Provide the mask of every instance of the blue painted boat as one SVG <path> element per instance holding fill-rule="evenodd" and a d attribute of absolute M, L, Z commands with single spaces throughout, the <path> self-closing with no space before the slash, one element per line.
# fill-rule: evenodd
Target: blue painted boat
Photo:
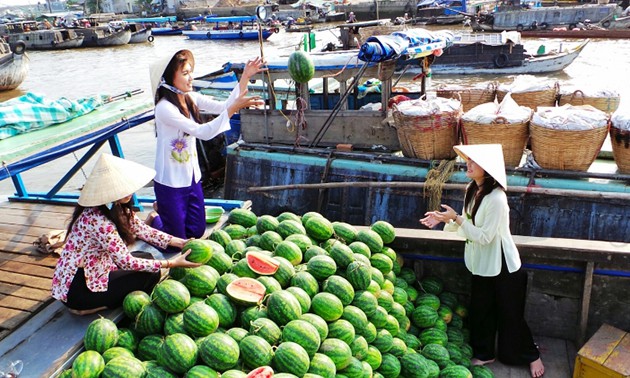
<path fill-rule="evenodd" d="M 260 36 L 264 41 L 271 36 L 274 32 L 278 32 L 279 28 L 270 28 L 263 25 L 258 25 L 256 16 L 234 16 L 230 17 L 205 17 L 206 24 L 214 25 L 191 30 L 184 30 L 182 33 L 190 39 L 199 40 L 258 40 Z"/>

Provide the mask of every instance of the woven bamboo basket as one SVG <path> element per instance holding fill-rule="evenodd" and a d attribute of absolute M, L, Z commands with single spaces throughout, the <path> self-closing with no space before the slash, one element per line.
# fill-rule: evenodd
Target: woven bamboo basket
<path fill-rule="evenodd" d="M 575 92 L 568 94 L 563 94 L 559 96 L 558 104 L 561 106 L 566 104 L 575 105 L 590 105 L 598 109 L 607 113 L 612 113 L 616 111 L 619 106 L 620 100 L 620 96 L 602 97 L 585 96 L 581 90 L 576 90 Z"/>
<path fill-rule="evenodd" d="M 550 169 L 582 171 L 586 171 L 596 158 L 601 148 L 608 133 L 608 127 L 602 127 L 594 129 L 584 130 L 559 130 L 544 127 L 533 122 L 530 122 L 530 128 L 531 146 L 534 157 L 537 163 L 543 168 Z"/>
<path fill-rule="evenodd" d="M 630 174 L 630 130 L 622 130 L 612 125 L 610 128 L 610 135 L 614 160 L 618 167 L 619 173 Z"/>
<path fill-rule="evenodd" d="M 451 159 L 455 157 L 455 152 L 452 147 L 458 144 L 458 124 L 461 111 L 445 112 L 439 114 L 427 116 L 413 116 L 405 115 L 394 107 L 393 115 L 394 123 L 402 150 L 404 156 L 426 160 L 432 160 Z"/>
<path fill-rule="evenodd" d="M 511 93 L 511 96 L 518 105 L 529 107 L 535 111 L 538 106 L 550 107 L 556 105 L 557 95 L 559 87 L 558 83 L 556 83 L 553 88 L 542 90 L 517 93 Z M 497 89 L 497 98 L 500 103 L 508 92 L 503 90 Z"/>
<path fill-rule="evenodd" d="M 463 144 L 501 144 L 503 149 L 504 159 L 506 166 L 511 167 L 515 167 L 519 166 L 525 148 L 529 137 L 529 118 L 523 122 L 515 123 L 508 123 L 504 117 L 497 117 L 492 123 L 488 124 L 462 120 L 461 124 Z"/>
<path fill-rule="evenodd" d="M 461 101 L 463 111 L 467 111 L 478 105 L 494 101 L 496 94 L 496 83 L 489 83 L 486 88 L 451 88 L 445 87 L 437 88 L 437 97 L 455 98 Z"/>

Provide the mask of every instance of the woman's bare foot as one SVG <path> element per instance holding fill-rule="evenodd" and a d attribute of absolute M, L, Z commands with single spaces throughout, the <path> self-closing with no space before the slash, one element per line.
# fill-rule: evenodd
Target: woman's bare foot
<path fill-rule="evenodd" d="M 68 308 L 68 311 L 75 315 L 82 316 L 91 314 L 104 310 L 105 310 L 108 308 L 105 306 L 96 308 L 92 309 L 82 310 L 77 310 Z"/>
<path fill-rule="evenodd" d="M 471 364 L 474 366 L 478 365 L 481 366 L 495 362 L 495 359 L 485 360 L 480 360 L 476 358 L 472 358 L 474 359 L 471 359 Z"/>
<path fill-rule="evenodd" d="M 538 359 L 530 363 L 530 367 L 531 377 L 534 378 L 538 378 L 543 376 L 544 374 L 544 366 L 541 359 L 539 357 Z"/>

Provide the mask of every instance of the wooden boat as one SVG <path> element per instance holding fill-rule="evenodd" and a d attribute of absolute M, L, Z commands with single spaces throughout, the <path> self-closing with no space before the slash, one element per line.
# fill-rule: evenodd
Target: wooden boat
<path fill-rule="evenodd" d="M 19 41 L 24 42 L 27 50 L 45 50 L 64 49 L 80 47 L 83 42 L 83 36 L 79 35 L 72 29 L 53 29 L 37 30 L 37 22 L 33 21 L 22 21 L 18 22 L 8 23 L 3 26 L 6 28 L 6 39 L 13 49 Z"/>
<path fill-rule="evenodd" d="M 113 21 L 108 24 L 117 31 L 125 29 L 130 31 L 131 33 L 129 44 L 141 43 L 152 42 L 154 37 L 151 37 L 151 31 L 144 24 L 135 22 L 133 23 L 129 23 L 125 21 Z"/>
<path fill-rule="evenodd" d="M 575 29 L 569 30 L 563 27 L 562 30 L 548 30 L 525 30 L 521 31 L 522 37 L 531 38 L 559 38 L 568 39 L 572 38 L 581 39 L 623 39 L 630 38 L 630 29 Z"/>
<path fill-rule="evenodd" d="M 495 5 L 496 1 L 480 0 L 424 0 L 418 2 L 413 23 L 429 25 L 434 24 L 449 25 L 461 23 L 467 18 L 480 12 L 491 10 Z"/>
<path fill-rule="evenodd" d="M 257 18 L 254 16 L 235 16 L 231 17 L 206 17 L 206 22 L 215 26 L 198 28 L 198 30 L 184 30 L 182 33 L 190 39 L 199 40 L 232 40 L 236 39 L 245 40 L 258 40 L 260 34 L 263 40 L 269 38 L 274 32 L 278 32 L 280 28 L 269 28 L 261 25 L 261 30 L 258 29 Z"/>
<path fill-rule="evenodd" d="M 164 36 L 181 35 L 183 30 L 181 27 L 176 24 L 177 20 L 176 16 L 163 16 L 159 17 L 131 18 L 122 19 L 126 22 L 130 24 L 138 23 L 145 26 L 150 32 L 151 36 Z"/>
<path fill-rule="evenodd" d="M 95 26 L 87 28 L 78 27 L 73 29 L 77 34 L 83 36 L 83 40 L 82 47 L 92 47 L 115 46 L 125 45 L 128 44 L 131 38 L 131 31 L 125 29 L 115 30 L 108 26 Z"/>
<path fill-rule="evenodd" d="M 494 31 L 515 30 L 520 31 L 528 29 L 551 29 L 557 27 L 566 27 L 570 29 L 575 28 L 578 23 L 588 19 L 592 23 L 597 23 L 603 20 L 611 18 L 618 10 L 618 5 L 616 4 L 591 4 L 566 6 L 536 7 L 529 9 L 524 9 L 519 6 L 499 6 L 496 11 L 481 15 L 472 19 L 471 25 L 474 31 Z"/>
<path fill-rule="evenodd" d="M 458 35 L 452 46 L 444 50 L 443 54 L 435 59 L 432 65 L 432 73 L 437 74 L 454 74 L 465 75 L 488 74 L 536 74 L 560 71 L 570 65 L 579 55 L 589 41 L 588 39 L 571 48 L 566 48 L 561 51 L 548 51 L 544 54 L 534 55 L 528 54 L 521 42 L 519 32 L 505 32 L 500 34 L 492 33 L 467 33 Z M 413 66 L 408 69 L 407 73 L 417 73 L 419 69 Z"/>
<path fill-rule="evenodd" d="M 25 53 L 25 44 L 22 42 L 17 43 L 15 49 L 11 50 L 10 46 L 4 39 L 0 38 L 0 91 L 15 89 L 22 83 L 28 73 L 29 61 L 28 57 Z"/>

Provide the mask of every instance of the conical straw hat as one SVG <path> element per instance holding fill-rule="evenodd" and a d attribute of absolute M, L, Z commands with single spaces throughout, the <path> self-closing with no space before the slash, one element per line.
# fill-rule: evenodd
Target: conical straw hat
<path fill-rule="evenodd" d="M 462 145 L 454 146 L 454 149 L 460 157 L 466 160 L 470 159 L 480 166 L 481 168 L 491 176 L 505 189 L 507 189 L 507 182 L 505 168 L 504 158 L 501 144 L 477 144 L 473 145 Z"/>
<path fill-rule="evenodd" d="M 151 85 L 152 90 L 152 94 L 155 100 L 160 81 L 168 65 L 175 55 L 182 53 L 190 60 L 192 65 L 194 66 L 194 59 L 193 55 L 191 51 L 184 49 L 182 49 L 168 55 L 165 55 L 157 59 L 149 68 Z"/>
<path fill-rule="evenodd" d="M 152 180 L 156 173 L 155 170 L 146 167 L 140 164 L 111 155 L 104 152 L 100 157 L 89 176 L 82 190 L 78 200 L 78 204 L 85 207 L 91 207 L 103 205 L 126 197 L 134 193 Z"/>

